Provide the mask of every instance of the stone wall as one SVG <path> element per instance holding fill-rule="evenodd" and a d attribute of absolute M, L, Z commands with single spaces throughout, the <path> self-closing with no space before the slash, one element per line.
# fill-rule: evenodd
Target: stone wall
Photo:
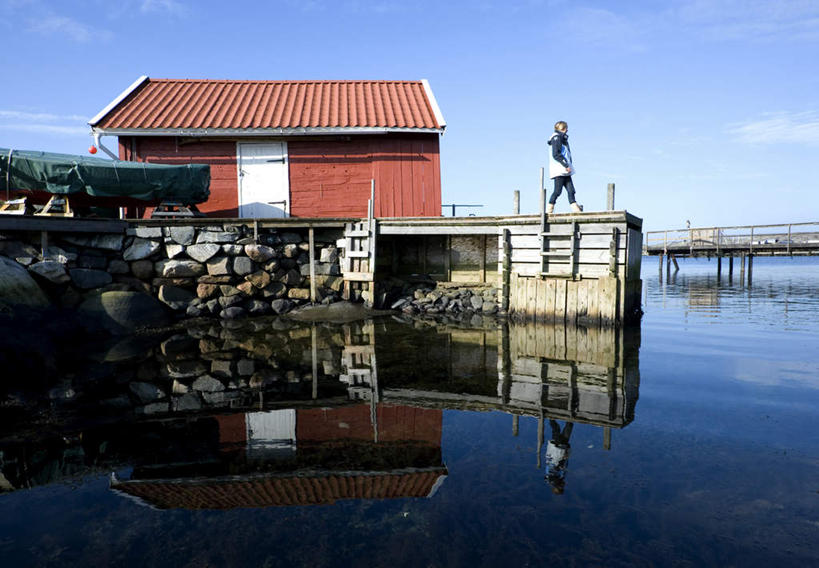
<path fill-rule="evenodd" d="M 151 226 L 134 223 L 122 234 L 47 233 L 48 246 L 43 250 L 40 234 L 10 232 L 0 235 L 0 255 L 4 256 L 4 269 L 19 279 L 22 266 L 58 308 L 76 308 L 93 296 L 108 292 L 144 293 L 155 297 L 176 314 L 191 316 L 218 316 L 229 320 L 248 314 L 284 313 L 310 300 L 310 270 L 307 231 L 262 229 L 257 236 L 245 226 L 226 225 L 196 226 Z M 337 235 L 317 233 L 315 245 L 316 300 L 328 303 L 340 298 L 342 281 L 335 242 Z"/>

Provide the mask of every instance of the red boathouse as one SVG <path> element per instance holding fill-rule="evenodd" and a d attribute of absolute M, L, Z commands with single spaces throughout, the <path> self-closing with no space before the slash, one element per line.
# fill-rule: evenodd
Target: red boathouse
<path fill-rule="evenodd" d="M 98 145 L 113 155 L 99 139 L 110 135 L 118 138 L 118 159 L 171 164 L 202 163 L 211 165 L 211 195 L 198 209 L 212 216 L 265 218 L 291 216 L 308 217 L 365 217 L 372 179 L 375 183 L 375 215 L 380 217 L 441 216 L 441 192 L 439 138 L 446 125 L 428 81 L 265 81 L 152 79 L 142 76 L 89 122 Z"/>

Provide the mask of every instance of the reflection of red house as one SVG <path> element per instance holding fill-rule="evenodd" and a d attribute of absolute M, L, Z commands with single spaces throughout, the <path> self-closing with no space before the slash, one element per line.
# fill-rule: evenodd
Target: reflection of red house
<path fill-rule="evenodd" d="M 446 125 L 427 81 L 257 81 L 149 79 L 143 76 L 89 122 L 95 137 L 118 136 L 119 159 L 160 163 L 203 163 L 211 165 L 211 198 L 199 208 L 210 215 L 253 217 L 305 216 L 310 217 L 364 217 L 367 211 L 371 180 L 375 181 L 375 216 L 441 216 L 439 137 Z"/>
<path fill-rule="evenodd" d="M 113 484 L 114 489 L 158 508 L 219 509 L 278 506 L 329 504 L 345 499 L 376 499 L 426 497 L 433 495 L 448 473 L 441 461 L 442 410 L 378 404 L 373 415 L 369 403 L 354 406 L 262 412 L 217 416 L 219 445 L 227 455 L 234 455 L 239 447 L 252 459 L 248 474 L 211 477 L 167 477 L 174 470 L 171 465 L 162 479 L 133 479 Z M 374 472 L 356 461 L 356 456 L 379 454 L 392 466 Z M 308 461 L 309 467 L 300 471 L 302 450 L 313 459 L 324 454 L 335 462 L 318 469 L 314 461 Z M 276 461 L 279 471 L 256 473 L 264 459 Z M 406 447 L 427 448 L 433 451 L 405 451 Z M 289 461 L 294 464 L 290 470 L 280 471 Z M 235 462 L 229 469 L 242 469 Z"/>

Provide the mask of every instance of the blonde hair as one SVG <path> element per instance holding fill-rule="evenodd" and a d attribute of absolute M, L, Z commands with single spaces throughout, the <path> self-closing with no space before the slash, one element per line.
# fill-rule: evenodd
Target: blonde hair
<path fill-rule="evenodd" d="M 565 129 L 567 129 L 568 124 L 564 121 L 557 121 L 554 126 L 555 130 L 559 130 L 561 131 Z"/>

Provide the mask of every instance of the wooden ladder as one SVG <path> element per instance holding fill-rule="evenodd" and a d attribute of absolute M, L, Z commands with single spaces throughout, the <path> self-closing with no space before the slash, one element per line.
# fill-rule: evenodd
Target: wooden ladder
<path fill-rule="evenodd" d="M 576 278 L 577 256 L 577 241 L 579 236 L 577 228 L 577 221 L 571 221 L 571 232 L 568 234 L 556 233 L 549 230 L 547 219 L 544 211 L 541 218 L 540 243 L 541 266 L 540 275 L 543 277 L 547 276 L 552 277 L 568 278 L 572 279 Z M 568 260 L 568 270 L 565 272 L 558 272 L 550 271 L 550 259 L 564 259 Z M 546 250 L 548 245 L 550 249 L 556 240 L 562 243 L 564 239 L 568 239 L 567 248 L 561 248 L 558 250 Z"/>
<path fill-rule="evenodd" d="M 336 244 L 344 248 L 341 269 L 344 282 L 344 299 L 350 299 L 352 283 L 366 283 L 372 294 L 373 288 L 375 265 L 375 246 L 376 222 L 373 218 L 357 222 L 345 223 L 344 238 Z"/>

